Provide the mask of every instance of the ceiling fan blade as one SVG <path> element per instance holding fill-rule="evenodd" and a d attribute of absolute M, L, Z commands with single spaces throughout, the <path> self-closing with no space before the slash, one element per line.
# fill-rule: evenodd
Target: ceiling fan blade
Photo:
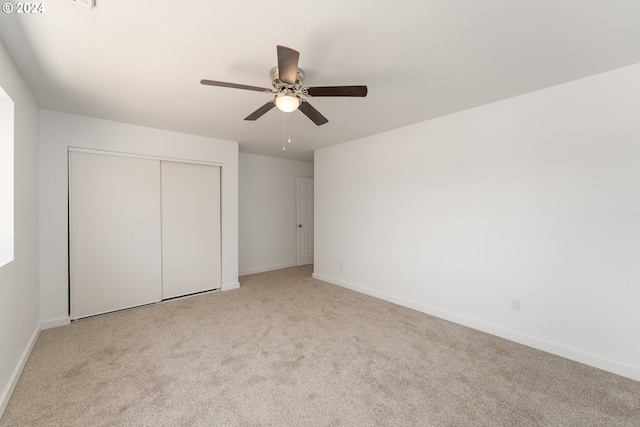
<path fill-rule="evenodd" d="M 271 100 L 259 108 L 251 114 L 243 120 L 254 121 L 256 120 L 269 111 L 274 107 L 275 107 L 275 103 Z"/>
<path fill-rule="evenodd" d="M 261 92 L 272 93 L 273 89 L 240 84 L 231 83 L 204 79 L 199 82 L 204 85 L 208 85 L 215 86 L 232 88 L 248 90 L 257 91 Z"/>
<path fill-rule="evenodd" d="M 284 83 L 291 85 L 294 85 L 296 81 L 299 57 L 299 52 L 293 49 L 283 46 L 278 45 L 277 48 L 278 64 L 279 80 Z"/>
<path fill-rule="evenodd" d="M 368 90 L 366 85 L 360 85 L 358 86 L 323 86 L 305 87 L 302 89 L 304 94 L 313 97 L 366 97 Z"/>
<path fill-rule="evenodd" d="M 302 100 L 298 109 L 302 112 L 318 126 L 323 125 L 329 121 L 317 110 L 306 101 Z"/>

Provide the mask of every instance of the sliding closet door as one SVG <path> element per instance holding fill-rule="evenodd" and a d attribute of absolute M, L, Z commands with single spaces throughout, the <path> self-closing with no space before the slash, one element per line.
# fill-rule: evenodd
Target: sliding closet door
<path fill-rule="evenodd" d="M 162 196 L 162 295 L 163 299 L 214 289 L 221 288 L 220 190 L 220 168 L 213 166 L 161 161 Z"/>
<path fill-rule="evenodd" d="M 155 160 L 76 152 L 70 152 L 70 271 L 71 295 L 71 318 L 78 318 L 158 301 L 161 299 L 161 269 L 160 162 Z"/>

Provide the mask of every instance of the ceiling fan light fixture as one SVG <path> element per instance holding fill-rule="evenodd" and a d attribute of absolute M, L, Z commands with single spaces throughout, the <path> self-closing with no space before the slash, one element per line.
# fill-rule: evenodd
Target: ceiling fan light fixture
<path fill-rule="evenodd" d="M 281 93 L 276 96 L 275 103 L 278 108 L 279 109 L 284 112 L 287 113 L 295 111 L 299 107 L 301 102 L 300 98 L 294 95 L 289 94 L 285 93 Z"/>
<path fill-rule="evenodd" d="M 301 96 L 310 97 L 367 97 L 367 85 L 349 86 L 302 86 L 305 74 L 298 66 L 299 52 L 285 46 L 277 45 L 277 51 L 278 65 L 270 70 L 270 76 L 273 87 L 269 88 L 206 79 L 202 79 L 199 83 L 206 85 L 254 91 L 270 94 L 276 97 L 270 97 L 269 101 L 248 116 L 243 120 L 255 121 L 275 107 L 286 113 L 299 110 L 317 126 L 328 123 L 327 119 L 306 100 Z M 94 0 L 72 0 L 76 1 L 96 1 Z"/>

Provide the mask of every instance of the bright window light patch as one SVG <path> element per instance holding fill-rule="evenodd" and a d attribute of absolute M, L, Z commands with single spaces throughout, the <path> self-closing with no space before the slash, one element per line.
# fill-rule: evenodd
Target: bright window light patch
<path fill-rule="evenodd" d="M 0 267 L 14 260 L 14 256 L 14 104 L 10 97 L 0 87 Z"/>

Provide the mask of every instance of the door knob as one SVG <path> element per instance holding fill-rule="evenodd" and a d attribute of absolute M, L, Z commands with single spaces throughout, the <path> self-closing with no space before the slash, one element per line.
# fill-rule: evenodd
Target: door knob
<path fill-rule="evenodd" d="M 298 224 L 298 228 L 302 228 L 302 224 Z"/>

